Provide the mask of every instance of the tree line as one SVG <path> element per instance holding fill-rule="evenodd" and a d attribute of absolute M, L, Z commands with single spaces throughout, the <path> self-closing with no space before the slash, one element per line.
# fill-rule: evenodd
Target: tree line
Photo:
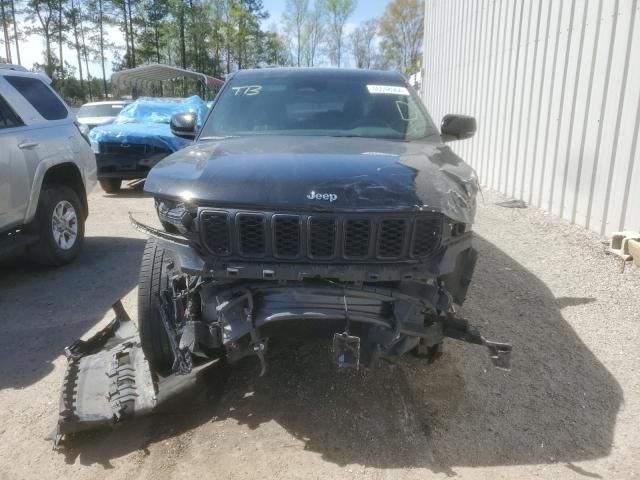
<path fill-rule="evenodd" d="M 423 31 L 424 0 L 393 0 L 380 18 L 373 18 L 355 27 L 350 22 L 358 0 L 286 0 L 282 19 L 270 19 L 261 0 L 0 0 L 0 19 L 2 27 L 0 62 L 21 63 L 20 52 L 25 42 L 41 41 L 44 45 L 41 63 L 26 67 L 44 72 L 54 80 L 54 85 L 68 100 L 78 102 L 106 97 L 113 92 L 107 74 L 108 70 L 116 71 L 150 63 L 161 63 L 205 73 L 220 78 L 237 69 L 264 66 L 309 66 L 326 65 L 368 68 L 396 69 L 409 74 L 418 70 Z M 99 65 L 101 74 L 96 77 L 90 74 L 89 65 Z M 272 22 L 265 28 L 268 18 Z"/>
<path fill-rule="evenodd" d="M 372 18 L 363 22 L 347 33 L 348 23 L 357 5 L 358 0 L 287 0 L 282 21 L 282 29 L 290 49 L 289 64 L 299 66 L 313 66 L 319 63 L 341 67 L 346 65 L 361 68 L 394 69 L 409 75 L 419 70 L 424 24 L 424 0 L 394 0 L 390 2 L 380 18 Z"/>

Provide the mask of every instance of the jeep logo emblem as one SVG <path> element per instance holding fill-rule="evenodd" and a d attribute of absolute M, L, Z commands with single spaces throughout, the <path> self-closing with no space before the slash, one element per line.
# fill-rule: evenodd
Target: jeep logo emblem
<path fill-rule="evenodd" d="M 323 200 L 331 202 L 333 202 L 337 200 L 337 194 L 331 193 L 321 193 L 313 191 L 311 191 L 306 197 L 307 199 L 312 200 Z"/>

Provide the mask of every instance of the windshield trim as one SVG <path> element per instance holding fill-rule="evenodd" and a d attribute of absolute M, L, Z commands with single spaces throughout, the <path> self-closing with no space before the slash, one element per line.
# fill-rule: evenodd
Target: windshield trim
<path fill-rule="evenodd" d="M 423 140 L 436 134 L 431 134 L 416 138 L 405 138 L 377 135 L 379 136 L 346 134 L 342 135 L 333 133 L 322 133 L 318 132 L 310 133 L 298 133 L 303 131 L 290 131 L 271 131 L 249 132 L 241 132 L 230 135 L 213 135 L 203 136 L 198 139 L 203 140 L 223 140 L 231 138 L 256 137 L 262 136 L 291 137 L 346 138 L 353 138 L 372 139 L 390 141 L 407 142 Z"/>

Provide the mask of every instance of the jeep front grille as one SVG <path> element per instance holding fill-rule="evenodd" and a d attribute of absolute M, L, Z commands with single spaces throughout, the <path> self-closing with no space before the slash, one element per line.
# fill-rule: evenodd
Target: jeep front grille
<path fill-rule="evenodd" d="M 407 227 L 407 219 L 383 219 L 380 224 L 378 239 L 378 256 L 382 258 L 396 258 L 400 256 L 405 248 L 405 244 Z"/>
<path fill-rule="evenodd" d="M 206 245 L 211 252 L 217 255 L 229 255 L 230 249 L 229 214 L 224 212 L 203 212 L 200 218 L 202 227 L 203 235 L 206 240 Z"/>
<path fill-rule="evenodd" d="M 336 248 L 336 244 L 337 222 L 335 217 L 319 217 L 315 216 L 308 219 L 308 230 L 309 244 L 308 252 L 310 257 L 316 259 L 330 259 L 335 256 Z"/>
<path fill-rule="evenodd" d="M 348 258 L 365 258 L 369 256 L 371 231 L 371 222 L 369 218 L 358 218 L 354 219 L 347 219 L 344 223 L 344 256 Z"/>
<path fill-rule="evenodd" d="M 266 228 L 264 215 L 258 214 L 249 214 L 241 213 L 236 216 L 236 220 L 238 229 L 239 250 L 242 255 L 252 257 L 257 257 L 264 256 L 266 252 Z"/>
<path fill-rule="evenodd" d="M 419 257 L 427 255 L 433 251 L 434 246 L 440 239 L 441 223 L 438 218 L 428 217 L 416 218 L 414 229 L 411 254 L 414 256 Z"/>
<path fill-rule="evenodd" d="M 283 258 L 297 258 L 300 254 L 301 245 L 300 244 L 300 218 L 297 216 L 281 215 L 273 215 L 273 221 L 274 241 L 273 243 L 275 256 Z"/>
<path fill-rule="evenodd" d="M 312 259 L 318 261 L 337 262 L 346 260 L 359 262 L 408 260 L 428 256 L 439 247 L 441 240 L 443 217 L 434 213 L 386 214 L 300 214 L 260 213 L 232 210 L 219 210 L 203 209 L 200 214 L 202 242 L 211 253 L 217 256 L 295 260 Z"/>

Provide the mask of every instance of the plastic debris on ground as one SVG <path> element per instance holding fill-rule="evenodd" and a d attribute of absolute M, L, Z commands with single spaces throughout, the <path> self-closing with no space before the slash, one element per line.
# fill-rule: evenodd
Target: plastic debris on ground
<path fill-rule="evenodd" d="M 86 340 L 77 340 L 63 351 L 68 361 L 61 392 L 58 423 L 49 437 L 57 447 L 64 436 L 87 430 L 108 426 L 157 412 L 181 411 L 187 405 L 192 407 L 204 401 L 217 392 L 210 388 L 218 382 L 209 380 L 211 376 L 224 375 L 223 370 L 213 368 L 222 364 L 216 359 L 200 364 L 187 375 L 171 375 L 164 377 L 153 374 L 143 353 L 137 328 L 124 309 L 120 300 L 113 305 L 115 317 L 109 324 Z"/>

